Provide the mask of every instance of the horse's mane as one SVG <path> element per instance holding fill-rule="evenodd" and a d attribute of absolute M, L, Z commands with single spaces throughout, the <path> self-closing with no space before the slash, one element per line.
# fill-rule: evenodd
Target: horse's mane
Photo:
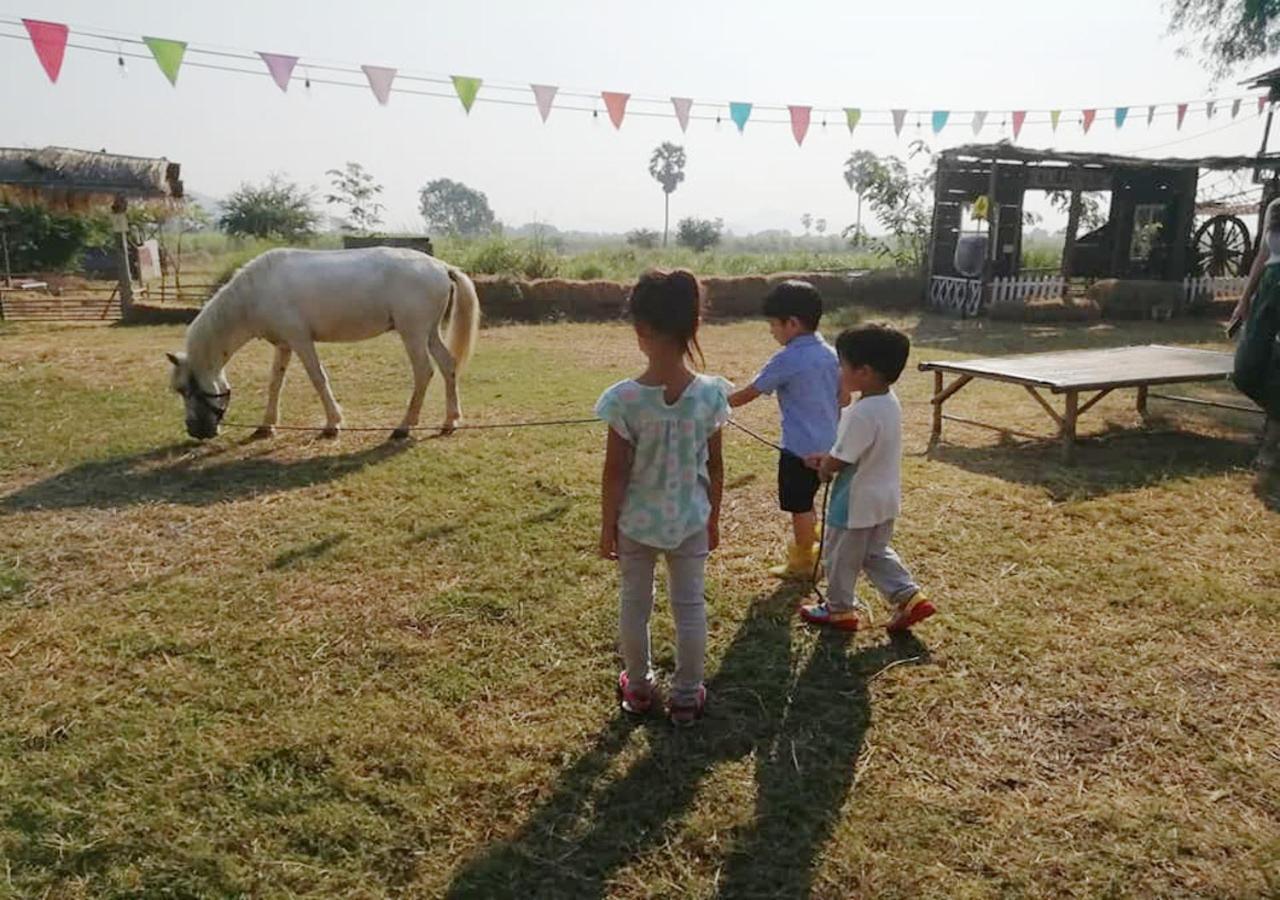
<path fill-rule="evenodd" d="M 253 295 L 274 266 L 279 254 L 272 249 L 253 259 L 238 269 L 224 285 L 217 290 L 192 322 L 188 330 L 186 343 L 189 357 L 204 356 L 217 344 L 217 338 L 234 328 L 241 313 L 241 300 Z M 214 361 L 206 359 L 192 360 L 203 369 Z"/>

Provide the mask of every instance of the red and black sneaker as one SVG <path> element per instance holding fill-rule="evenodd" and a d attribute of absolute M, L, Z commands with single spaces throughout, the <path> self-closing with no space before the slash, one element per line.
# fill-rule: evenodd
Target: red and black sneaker
<path fill-rule="evenodd" d="M 888 632 L 895 633 L 905 632 L 913 626 L 935 614 L 936 609 L 922 591 L 918 591 L 908 601 L 900 606 L 885 627 Z"/>
<path fill-rule="evenodd" d="M 839 611 L 830 609 L 826 602 L 800 606 L 800 617 L 806 622 L 811 624 L 829 627 L 840 631 L 855 632 L 861 628 L 862 623 L 856 610 Z"/>

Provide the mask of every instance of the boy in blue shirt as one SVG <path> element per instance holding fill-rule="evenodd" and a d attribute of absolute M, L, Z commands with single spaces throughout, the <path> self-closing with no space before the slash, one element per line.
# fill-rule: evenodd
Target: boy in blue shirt
<path fill-rule="evenodd" d="M 770 573 L 783 578 L 812 579 L 817 561 L 815 498 L 819 485 L 818 474 L 805 463 L 806 457 L 829 450 L 834 441 L 843 399 L 838 354 L 817 332 L 822 313 L 822 295 L 809 283 L 791 279 L 776 286 L 764 299 L 763 310 L 773 337 L 783 347 L 771 357 L 749 385 L 729 396 L 730 407 L 737 408 L 764 394 L 777 394 L 782 423 L 782 450 L 778 466 L 778 491 L 780 508 L 792 515 L 793 537 L 785 564 L 771 568 Z"/>

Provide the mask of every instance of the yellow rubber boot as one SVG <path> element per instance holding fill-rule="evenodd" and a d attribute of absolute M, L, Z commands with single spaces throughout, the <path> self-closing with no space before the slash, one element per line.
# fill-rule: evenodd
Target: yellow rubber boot
<path fill-rule="evenodd" d="M 776 577 L 791 580 L 811 580 L 813 576 L 815 563 L 817 558 L 815 545 L 804 547 L 791 543 L 788 547 L 788 559 L 785 564 L 774 566 L 769 569 L 769 573 Z"/>

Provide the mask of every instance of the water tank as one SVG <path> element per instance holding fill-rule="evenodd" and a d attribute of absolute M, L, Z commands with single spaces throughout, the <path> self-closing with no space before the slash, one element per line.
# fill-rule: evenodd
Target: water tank
<path fill-rule="evenodd" d="M 988 247 L 988 236 L 983 233 L 960 234 L 958 239 L 954 255 L 954 267 L 958 272 L 967 277 L 976 277 L 981 274 Z"/>

